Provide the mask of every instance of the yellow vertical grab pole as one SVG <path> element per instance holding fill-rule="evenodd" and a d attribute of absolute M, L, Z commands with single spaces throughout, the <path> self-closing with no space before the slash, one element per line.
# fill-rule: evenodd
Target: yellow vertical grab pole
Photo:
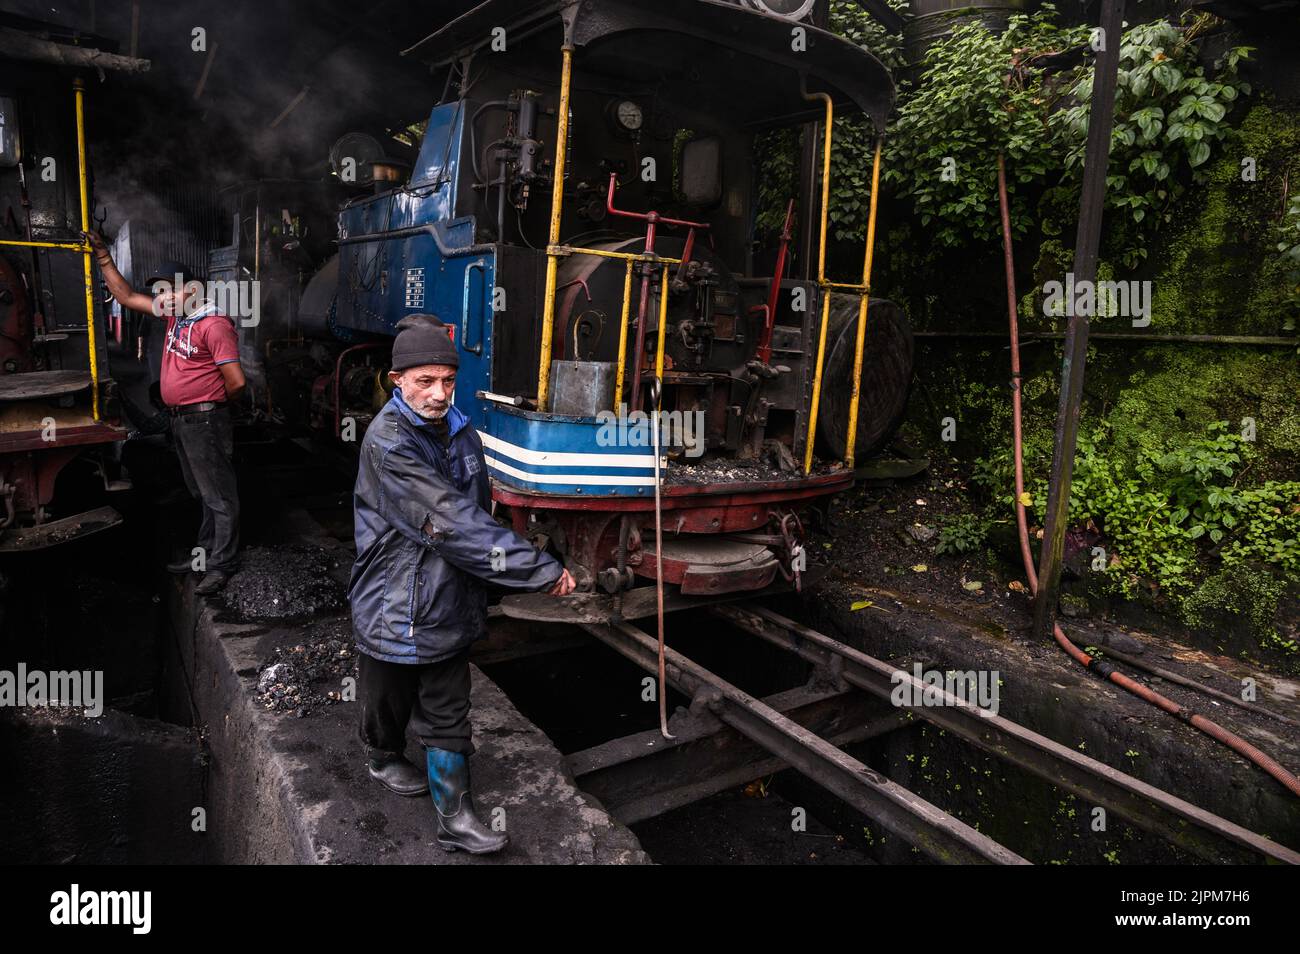
<path fill-rule="evenodd" d="M 89 360 L 91 377 L 92 415 L 95 421 L 100 421 L 99 396 L 99 382 L 97 356 L 97 339 L 94 308 L 91 257 L 90 247 L 86 246 L 83 256 L 83 271 L 88 337 Z M 75 104 L 80 200 L 80 226 L 82 231 L 89 231 L 89 215 L 84 118 L 84 82 L 79 78 L 73 81 Z"/>
<path fill-rule="evenodd" d="M 668 273 L 668 267 L 664 266 L 662 273 L 659 308 L 655 369 L 656 378 L 660 379 L 660 405 L 662 402 L 664 359 L 666 336 L 669 277 Z"/>
<path fill-rule="evenodd" d="M 830 96 L 824 93 L 804 94 L 807 99 L 821 99 L 825 107 L 822 174 L 822 196 L 820 216 L 820 233 L 818 271 L 818 282 L 823 301 L 817 356 L 814 374 L 813 392 L 810 406 L 804 460 L 804 474 L 811 472 L 820 399 L 830 305 L 830 289 L 826 286 L 825 263 L 827 236 L 833 114 L 833 104 Z"/>
<path fill-rule="evenodd" d="M 562 51 L 563 57 L 559 107 L 558 111 L 550 223 L 549 228 L 540 360 L 537 395 L 538 411 L 546 411 L 549 399 L 549 382 L 552 348 L 558 261 L 558 256 L 552 249 L 559 244 L 569 115 L 573 47 L 566 44 Z"/>
<path fill-rule="evenodd" d="M 626 369 L 626 350 L 629 327 L 631 286 L 633 273 L 634 260 L 630 258 L 626 260 L 626 267 L 621 310 L 614 404 L 614 413 L 621 413 L 621 408 L 624 377 Z"/>
<path fill-rule="evenodd" d="M 875 145 L 862 283 L 864 287 L 859 293 L 860 304 L 857 328 L 847 435 L 845 465 L 851 470 L 854 465 L 856 434 L 859 416 L 860 384 L 864 353 L 865 335 L 869 302 L 877 207 L 879 178 L 882 149 L 882 137 L 878 135 Z"/>

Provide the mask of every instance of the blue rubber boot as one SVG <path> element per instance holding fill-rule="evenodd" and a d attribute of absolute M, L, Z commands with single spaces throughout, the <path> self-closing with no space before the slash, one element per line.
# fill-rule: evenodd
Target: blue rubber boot
<path fill-rule="evenodd" d="M 506 833 L 493 831 L 482 823 L 475 814 L 470 789 L 470 777 L 467 755 L 435 748 L 427 748 L 427 760 L 429 787 L 438 818 L 437 844 L 447 851 L 463 850 L 473 854 L 485 854 L 500 851 L 509 842 Z"/>

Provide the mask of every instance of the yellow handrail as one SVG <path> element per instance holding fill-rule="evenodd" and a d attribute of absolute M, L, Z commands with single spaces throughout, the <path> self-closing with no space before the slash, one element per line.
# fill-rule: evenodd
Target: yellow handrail
<path fill-rule="evenodd" d="M 830 290 L 825 287 L 825 263 L 830 185 L 831 147 L 832 125 L 834 116 L 833 103 L 830 96 L 824 93 L 805 94 L 805 98 L 812 100 L 821 99 L 825 106 L 822 175 L 822 197 L 820 215 L 820 232 L 818 270 L 818 282 L 822 292 L 823 305 L 813 387 L 806 438 L 804 465 L 805 475 L 811 472 L 820 400 L 830 302 Z"/>
<path fill-rule="evenodd" d="M 669 271 L 667 267 L 663 268 L 661 282 L 656 353 L 656 377 L 660 382 L 660 398 L 662 401 L 662 385 L 667 319 L 669 279 L 668 275 Z"/>
<path fill-rule="evenodd" d="M 854 464 L 856 437 L 859 414 L 860 388 L 869 300 L 869 290 L 873 259 L 879 176 L 881 162 L 882 140 L 878 135 L 875 147 L 863 273 L 863 289 L 860 293 L 860 304 L 855 349 L 846 449 L 846 466 L 851 470 Z"/>
<path fill-rule="evenodd" d="M 568 134 L 573 47 L 567 43 L 562 50 L 563 59 L 553 174 L 552 200 L 548 241 L 541 347 L 538 378 L 538 411 L 546 411 L 549 399 L 549 381 L 552 350 L 558 260 L 559 256 L 554 249 L 559 243 L 563 197 L 564 176 Z"/>
<path fill-rule="evenodd" d="M 621 310 L 615 393 L 614 398 L 614 411 L 618 414 L 622 402 L 623 384 L 626 367 L 626 350 L 629 327 L 630 301 L 634 262 L 628 258 L 626 266 Z"/>
<path fill-rule="evenodd" d="M 26 241 L 18 240 L 0 240 L 0 245 L 39 248 L 50 248 L 67 249 L 77 251 L 88 251 L 90 247 L 83 243 Z"/>
<path fill-rule="evenodd" d="M 83 256 L 83 276 L 87 317 L 88 345 L 92 390 L 92 417 L 96 422 L 100 421 L 96 330 L 94 314 L 92 268 L 90 247 L 86 246 Z M 82 232 L 89 230 L 89 216 L 84 117 L 84 82 L 78 77 L 73 83 L 75 97 L 76 125 L 78 152 L 78 168 L 80 199 L 80 222 Z"/>
<path fill-rule="evenodd" d="M 825 274 L 825 263 L 829 208 L 831 152 L 834 114 L 833 103 L 828 93 L 803 93 L 807 100 L 822 100 L 825 107 L 818 272 L 818 283 L 823 300 L 813 387 L 806 438 L 804 460 L 804 474 L 811 473 L 822 386 L 832 290 L 852 291 L 858 293 L 860 304 L 856 335 L 845 461 L 846 468 L 853 468 L 859 410 L 861 373 L 863 360 L 878 201 L 879 172 L 881 163 L 882 141 L 878 135 L 875 147 L 862 282 L 857 284 L 828 281 Z"/>
<path fill-rule="evenodd" d="M 599 257 L 657 264 L 681 264 L 681 259 L 642 252 L 634 253 L 618 252 L 601 249 L 555 245 L 547 248 L 548 254 L 554 254 L 558 256 L 579 255 L 588 255 Z"/>

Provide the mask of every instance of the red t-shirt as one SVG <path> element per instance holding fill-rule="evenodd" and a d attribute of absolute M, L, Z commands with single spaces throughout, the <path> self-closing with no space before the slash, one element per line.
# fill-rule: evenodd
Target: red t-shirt
<path fill-rule="evenodd" d="M 193 317 L 167 317 L 167 328 L 161 366 L 161 395 L 165 404 L 173 406 L 212 401 L 225 401 L 227 397 L 224 380 L 219 365 L 238 361 L 238 338 L 234 322 L 224 315 L 201 310 Z"/>

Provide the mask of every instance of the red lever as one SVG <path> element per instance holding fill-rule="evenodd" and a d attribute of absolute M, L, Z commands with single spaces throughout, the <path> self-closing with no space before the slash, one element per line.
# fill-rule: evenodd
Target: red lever
<path fill-rule="evenodd" d="M 794 207 L 794 198 L 788 204 L 786 216 L 781 236 L 774 274 L 770 288 L 766 309 L 765 321 L 756 356 L 764 364 L 770 363 L 771 353 L 771 340 L 781 282 L 785 268 L 789 243 L 791 239 Z"/>
<path fill-rule="evenodd" d="M 613 215 L 647 221 L 653 225 L 658 224 L 687 227 L 701 229 L 708 229 L 710 224 L 663 217 L 657 212 L 640 213 L 617 209 L 613 206 L 617 180 L 617 175 L 611 172 L 607 201 L 607 211 Z"/>

